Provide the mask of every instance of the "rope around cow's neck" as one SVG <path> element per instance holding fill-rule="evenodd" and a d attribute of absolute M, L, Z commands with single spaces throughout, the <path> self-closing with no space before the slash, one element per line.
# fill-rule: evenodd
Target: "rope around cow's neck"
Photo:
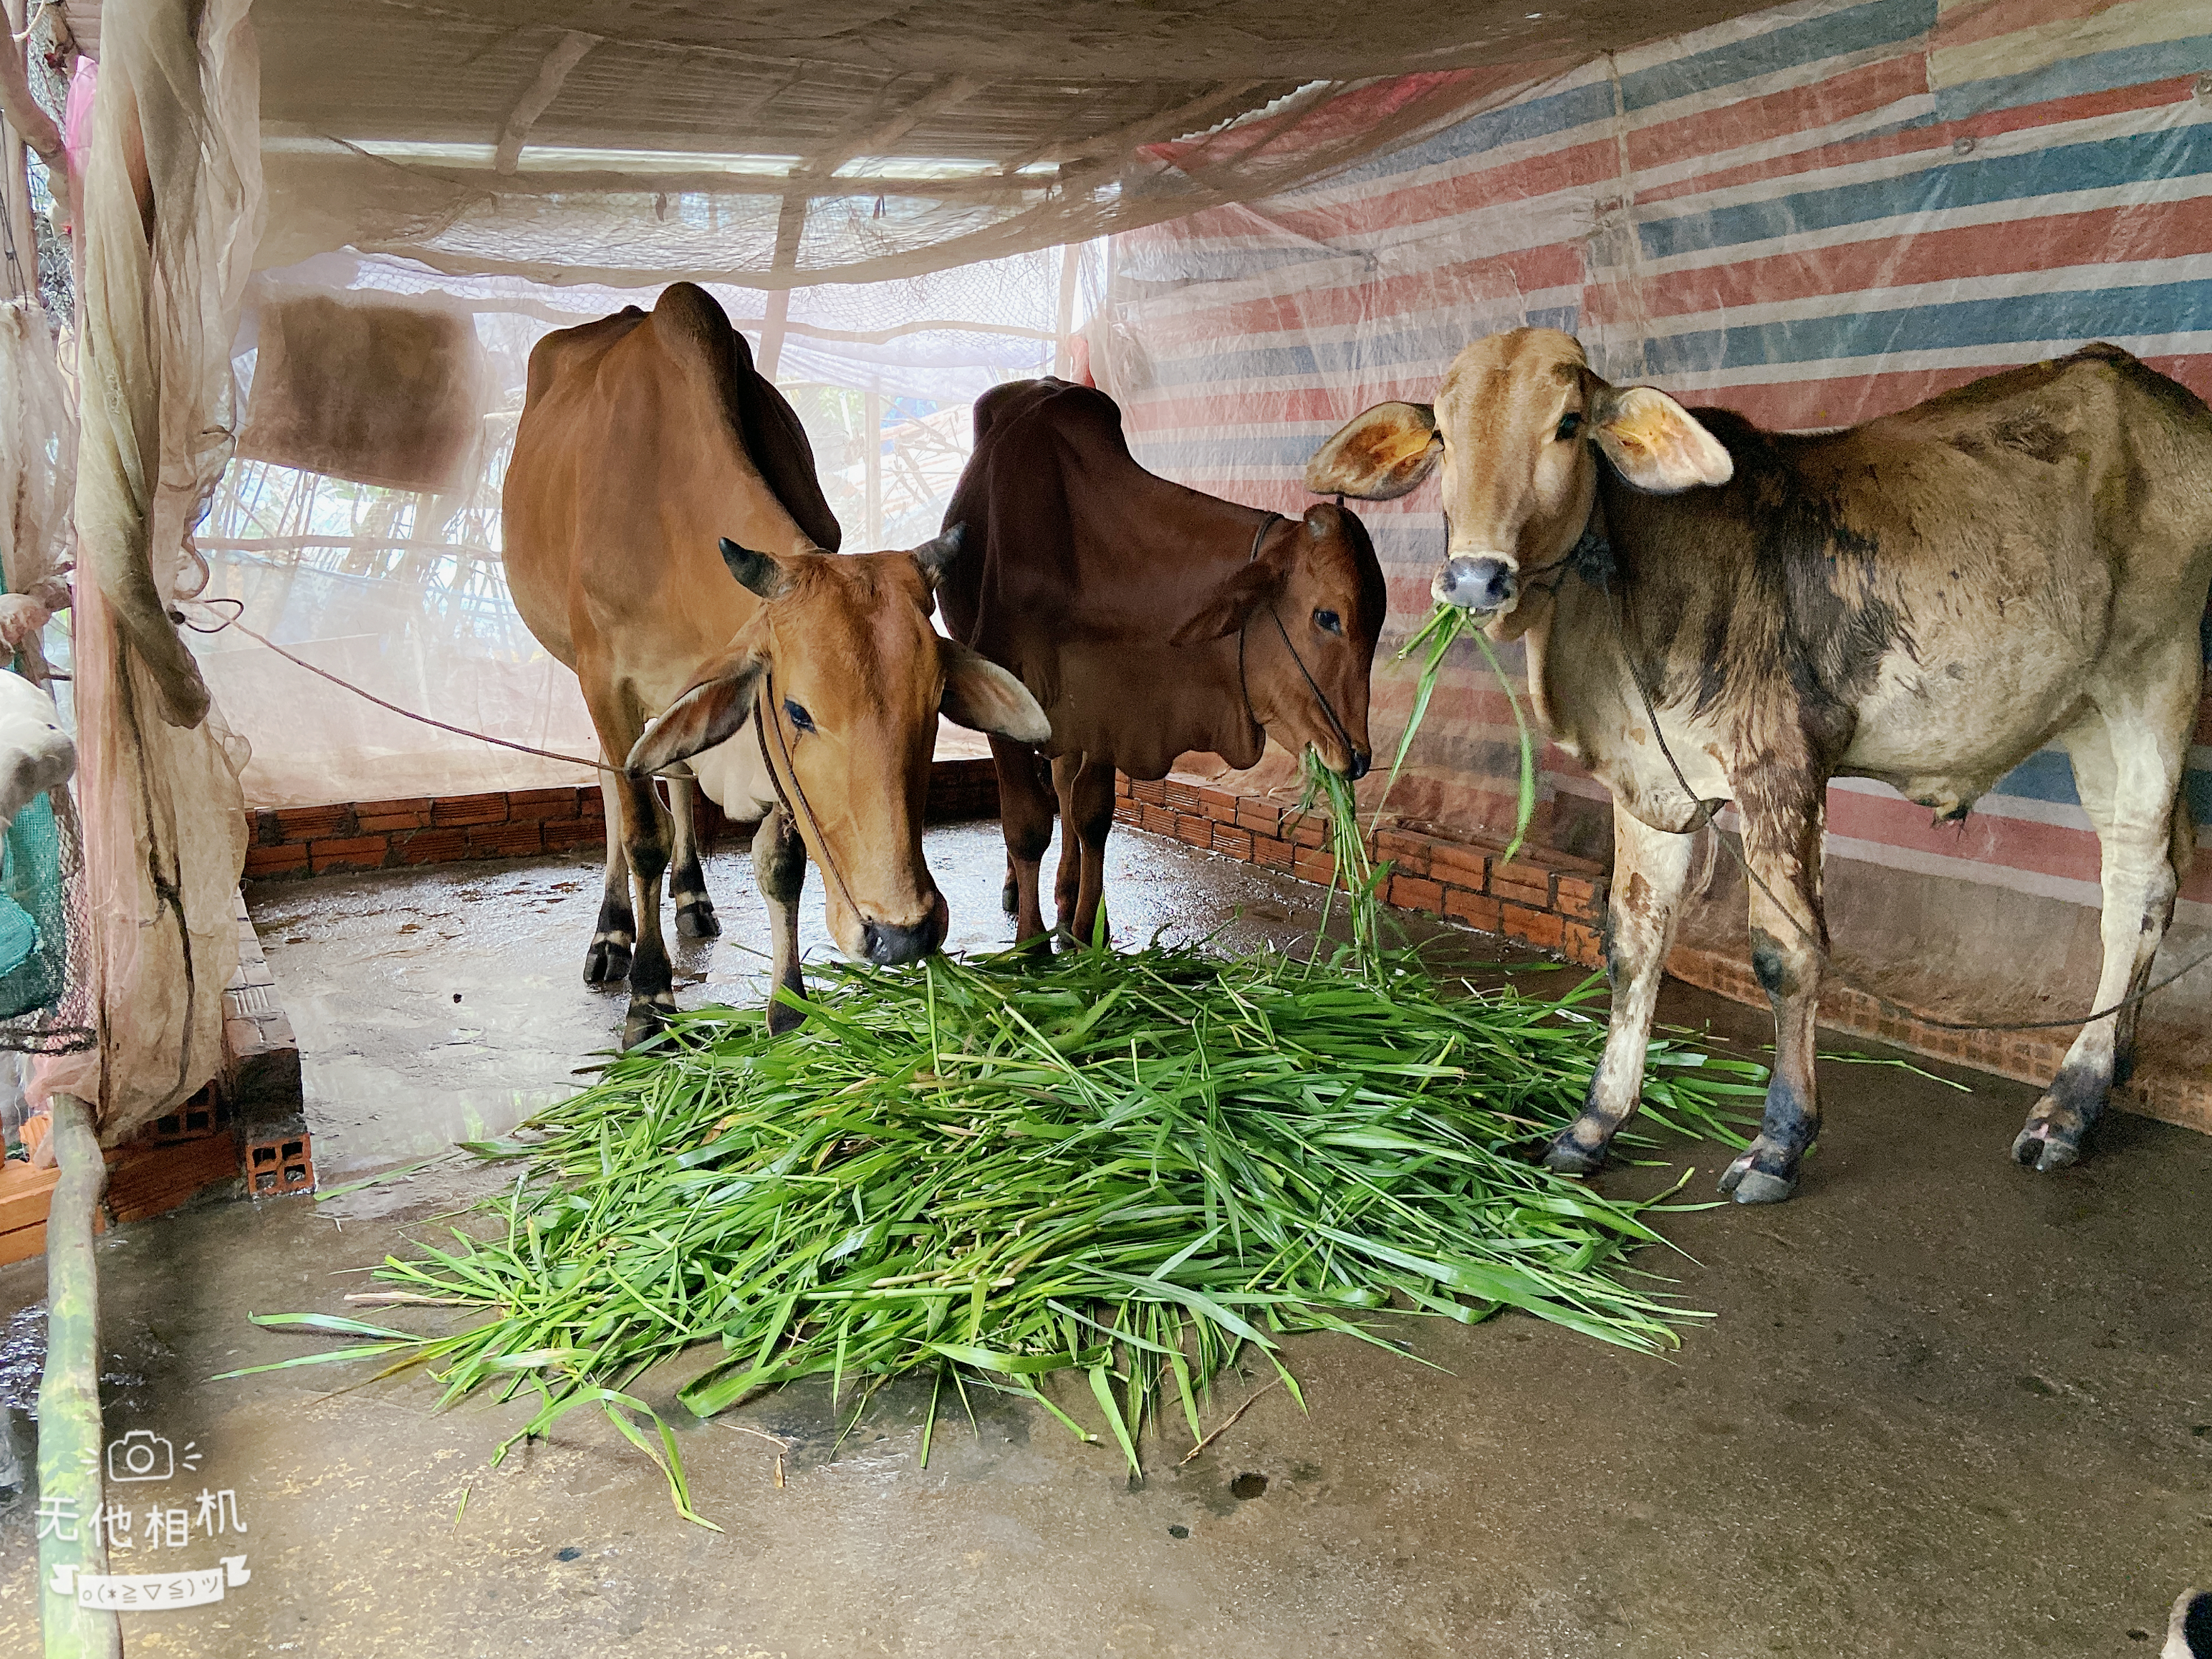
<path fill-rule="evenodd" d="M 783 732 L 771 665 L 764 671 L 761 693 L 757 695 L 753 721 L 761 753 L 781 808 L 787 819 L 797 825 L 799 822 L 791 803 L 794 795 L 826 873 L 834 883 L 848 911 L 858 920 L 861 915 L 805 792 Z M 770 727 L 775 732 L 776 745 L 790 777 L 790 793 L 787 793 L 783 780 L 769 755 L 766 733 Z"/>
<path fill-rule="evenodd" d="M 1346 751 L 1348 764 L 1356 756 L 1356 747 L 1326 695 L 1314 679 L 1294 646 L 1281 619 L 1273 598 L 1268 600 L 1268 611 L 1285 647 Z M 1245 635 L 1250 618 L 1249 613 L 1238 633 L 1240 690 L 1246 702 L 1248 716 L 1265 731 L 1265 726 L 1253 708 L 1245 675 Z M 1266 535 L 1275 524 L 1286 521 L 1281 514 L 1267 511 L 1256 530 L 1248 556 L 1248 566 L 1255 562 Z"/>
<path fill-rule="evenodd" d="M 1638 692 L 1655 738 L 1684 795 L 1695 805 L 1699 817 L 1687 835 L 1709 828 L 1751 884 L 1782 914 L 1828 973 L 1846 988 L 1869 998 L 1887 1012 L 1939 1030 L 1963 1032 L 2020 1032 L 2082 1027 L 2121 1013 L 2212 960 L 2209 948 L 2162 978 L 2108 1006 L 2076 1018 L 2002 1023 L 1975 1023 L 1945 1019 L 1899 1002 L 1864 982 L 1837 963 L 1825 945 L 1756 871 L 1739 848 L 1715 826 L 1717 807 L 1697 795 L 1663 734 L 1652 692 L 1637 665 L 1627 633 L 1626 582 L 1617 586 L 1606 578 L 1615 573 L 1608 562 L 1608 570 L 1592 582 L 1607 599 L 1624 667 Z"/>

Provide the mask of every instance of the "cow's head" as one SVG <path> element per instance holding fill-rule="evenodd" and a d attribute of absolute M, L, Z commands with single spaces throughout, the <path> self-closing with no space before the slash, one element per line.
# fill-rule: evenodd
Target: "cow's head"
<path fill-rule="evenodd" d="M 1386 584 L 1371 543 L 1358 516 L 1338 505 L 1314 506 L 1299 520 L 1284 520 L 1270 527 L 1252 559 L 1223 580 L 1197 612 L 1171 638 L 1177 647 L 1199 644 L 1242 632 L 1245 690 L 1252 714 L 1277 742 L 1296 755 L 1310 746 L 1329 769 L 1357 780 L 1369 767 L 1368 703 L 1371 664 L 1387 605 Z"/>
<path fill-rule="evenodd" d="M 934 584 L 960 546 L 959 527 L 913 551 L 841 556 L 817 551 L 772 556 L 721 541 L 722 554 L 735 578 L 766 603 L 641 736 L 626 763 L 633 773 L 655 772 L 737 736 L 757 709 L 769 719 L 761 731 L 771 769 L 811 860 L 823 871 L 829 931 L 848 957 L 882 963 L 911 962 L 937 949 L 945 937 L 947 911 L 921 854 L 924 808 L 939 719 L 1035 744 L 1049 738 L 1049 724 L 1036 701 L 1015 677 L 932 629 Z"/>
<path fill-rule="evenodd" d="M 1559 331 L 1525 328 L 1486 337 L 1464 348 L 1448 371 L 1433 406 L 1394 402 L 1371 407 L 1332 436 L 1308 463 L 1307 486 L 1317 492 L 1382 500 L 1408 494 L 1441 465 L 1443 503 L 1449 528 L 1447 557 L 1431 587 L 1436 599 L 1492 619 L 1503 635 L 1520 632 L 1510 622 L 1522 597 L 1522 573 L 1555 566 L 1574 549 L 1589 522 L 1598 483 L 1598 449 L 1630 484 L 1666 495 L 1729 481 L 1734 467 L 1727 450 L 1676 401 L 1652 387 L 1614 387 L 1589 371 L 1580 343 Z"/>

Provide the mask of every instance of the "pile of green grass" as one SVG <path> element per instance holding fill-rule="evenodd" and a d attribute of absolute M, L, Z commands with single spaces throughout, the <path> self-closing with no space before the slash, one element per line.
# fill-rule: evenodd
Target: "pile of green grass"
<path fill-rule="evenodd" d="M 1325 1330 L 1382 1342 L 1371 1316 L 1387 1307 L 1470 1322 L 1514 1308 L 1607 1342 L 1656 1350 L 1691 1314 L 1622 1264 L 1626 1249 L 1656 1241 L 1643 1206 L 1604 1198 L 1532 1164 L 1525 1154 L 1577 1110 L 1603 1035 L 1589 984 L 1561 1000 L 1437 981 L 1409 951 L 1368 956 L 1359 975 L 1272 952 L 1240 959 L 1159 945 L 1137 952 L 1014 953 L 889 970 L 818 966 L 805 1025 L 772 1038 L 757 1010 L 684 1014 L 653 1048 L 612 1060 L 600 1081 L 533 1121 L 525 1138 L 475 1150 L 524 1162 L 486 1228 L 375 1270 L 398 1292 L 483 1313 L 460 1334 L 433 1337 L 313 1314 L 260 1319 L 370 1339 L 286 1364 L 358 1358 L 431 1365 L 453 1399 L 485 1388 L 540 1400 L 526 1434 L 543 1434 L 569 1409 L 596 1405 L 664 1466 L 680 1508 L 691 1512 L 667 1429 L 656 1452 L 625 1389 L 647 1365 L 708 1342 L 724 1357 L 679 1396 L 702 1416 L 794 1379 L 828 1374 L 845 1401 L 915 1370 L 935 1377 L 931 1419 L 975 1387 L 1019 1393 L 1089 1435 L 1039 1384 L 1059 1370 L 1082 1374 L 1103 1428 L 1136 1470 L 1141 1436 L 1170 1413 L 1197 1437 L 1207 1385 L 1242 1353 L 1266 1357 L 1296 1393 L 1280 1346 L 1288 1333 Z M 1762 1068 L 1674 1041 L 1654 1045 L 1647 1119 L 1741 1144 L 1726 1120 L 1759 1093 Z"/>

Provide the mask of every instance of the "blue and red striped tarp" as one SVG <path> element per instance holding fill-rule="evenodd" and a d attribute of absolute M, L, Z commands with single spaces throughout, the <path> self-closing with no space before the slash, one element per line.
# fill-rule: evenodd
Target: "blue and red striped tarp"
<path fill-rule="evenodd" d="M 1531 323 L 1577 331 L 1598 369 L 1790 429 L 1852 424 L 2001 368 L 2108 339 L 2212 398 L 2212 6 L 2203 0 L 1814 0 L 1586 64 L 1430 138 L 1295 192 L 1116 237 L 1108 309 L 1094 330 L 1094 373 L 1121 399 L 1138 458 L 1162 474 L 1237 499 L 1297 512 L 1306 457 L 1343 420 L 1382 398 L 1427 399 L 1458 348 L 1484 333 Z M 1883 787 L 1846 781 L 1831 795 L 1831 854 L 2094 905 L 2099 854 L 2062 753 L 2046 751 L 2008 775 L 1965 825 L 1942 825 Z M 1416 819 L 1494 830 L 1510 819 L 1517 765 L 1504 698 L 1472 663 L 1454 665 L 1392 805 Z M 1363 508 L 1391 578 L 1393 641 L 1422 617 L 1443 531 L 1433 488 Z M 2212 825 L 2212 701 L 2197 730 L 2189 786 L 2200 824 Z M 1377 744 L 1393 741 L 1409 706 L 1408 672 L 1377 679 Z M 1545 763 L 1546 793 L 1602 799 L 1602 791 L 1555 750 Z M 2212 923 L 2212 858 L 2203 858 L 2185 888 L 2184 920 Z"/>

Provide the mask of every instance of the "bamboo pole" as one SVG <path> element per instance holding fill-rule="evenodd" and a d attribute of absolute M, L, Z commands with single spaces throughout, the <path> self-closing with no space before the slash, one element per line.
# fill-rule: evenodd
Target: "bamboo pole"
<path fill-rule="evenodd" d="M 46 1233 L 49 1318 L 46 1361 L 39 1396 L 40 1590 L 46 1659 L 120 1659 L 123 1644 L 115 1613 L 78 1607 L 75 1594 L 57 1592 L 54 1579 L 106 1571 L 106 1553 L 98 1522 L 104 1499 L 102 1425 L 99 1393 L 97 1282 L 93 1246 L 94 1215 L 107 1178 L 106 1164 L 94 1129 L 92 1108 L 75 1096 L 57 1092 L 51 1098 L 52 1139 L 61 1174 L 52 1196 Z"/>

